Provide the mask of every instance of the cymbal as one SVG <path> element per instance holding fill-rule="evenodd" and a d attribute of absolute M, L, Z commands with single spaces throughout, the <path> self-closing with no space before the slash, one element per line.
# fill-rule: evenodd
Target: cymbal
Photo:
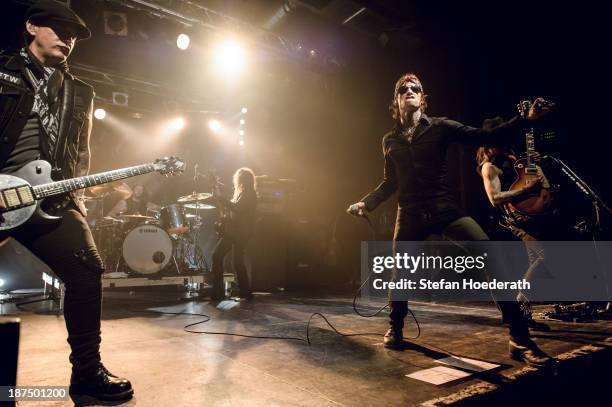
<path fill-rule="evenodd" d="M 94 186 L 87 188 L 87 192 L 92 195 L 100 195 L 107 192 L 110 192 L 112 189 L 106 185 L 97 185 L 99 186 Z"/>
<path fill-rule="evenodd" d="M 90 195 L 99 196 L 103 196 L 104 194 L 117 193 L 121 193 L 121 199 L 126 199 L 130 197 L 132 193 L 131 189 L 125 184 L 118 184 L 115 182 L 103 184 L 90 187 L 86 189 L 87 193 Z"/>
<path fill-rule="evenodd" d="M 206 210 L 215 209 L 215 206 L 207 204 L 199 203 L 191 203 L 187 204 L 183 204 L 183 207 L 189 209 L 198 210 Z"/>
<path fill-rule="evenodd" d="M 141 215 L 119 215 L 119 218 L 127 220 L 154 220 L 155 218 L 153 217 Z"/>
<path fill-rule="evenodd" d="M 193 194 L 179 197 L 176 202 L 182 203 L 186 203 L 200 201 L 212 197 L 212 193 L 195 193 Z"/>
<path fill-rule="evenodd" d="M 90 196 L 84 195 L 82 198 L 82 200 L 86 202 L 93 201 L 98 201 L 103 199 L 105 197 L 101 196 Z"/>

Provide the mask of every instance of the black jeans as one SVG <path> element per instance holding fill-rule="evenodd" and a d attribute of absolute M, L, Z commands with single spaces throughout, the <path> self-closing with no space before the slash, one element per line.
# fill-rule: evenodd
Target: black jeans
<path fill-rule="evenodd" d="M 48 225 L 27 225 L 19 229 L 12 236 L 48 265 L 65 284 L 64 316 L 68 333 L 68 341 L 71 347 L 70 361 L 76 373 L 83 372 L 96 368 L 100 361 L 99 347 L 101 340 L 100 326 L 102 298 L 101 275 L 105 269 L 96 247 L 90 229 L 83 216 L 74 207 L 62 211 L 63 218 L 59 223 Z"/>
<path fill-rule="evenodd" d="M 244 261 L 245 248 L 246 244 L 246 239 L 239 239 L 227 236 L 224 236 L 218 241 L 213 254 L 212 267 L 213 291 L 215 297 L 223 297 L 224 293 L 223 280 L 223 260 L 228 253 L 233 247 L 233 263 L 237 279 L 241 297 L 250 296 L 251 293 L 249 280 Z"/>
<path fill-rule="evenodd" d="M 445 240 L 456 241 L 484 241 L 489 240 L 487 235 L 472 217 L 464 216 L 451 220 L 436 220 L 426 213 L 420 214 L 403 213 L 398 210 L 394 236 L 394 241 L 423 241 L 433 234 L 441 235 Z M 503 322 L 509 326 L 511 337 L 519 339 L 529 335 L 527 326 L 522 316 L 519 304 L 514 301 L 495 301 L 501 312 Z M 390 301 L 391 312 L 389 321 L 390 325 L 398 329 L 402 329 L 408 310 L 408 301 Z"/>

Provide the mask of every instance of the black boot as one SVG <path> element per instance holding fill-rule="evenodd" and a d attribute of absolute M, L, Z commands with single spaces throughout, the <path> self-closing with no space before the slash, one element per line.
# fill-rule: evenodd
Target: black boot
<path fill-rule="evenodd" d="M 540 322 L 537 321 L 532 318 L 530 318 L 526 320 L 526 322 L 529 328 L 535 330 L 545 332 L 550 332 L 551 328 L 546 323 Z"/>
<path fill-rule="evenodd" d="M 403 342 L 403 329 L 397 326 L 391 325 L 390 326 L 383 339 L 383 344 L 385 348 L 394 349 L 396 350 L 401 349 Z"/>
<path fill-rule="evenodd" d="M 553 365 L 555 360 L 548 355 L 538 347 L 536 343 L 529 338 L 511 338 L 509 342 L 509 351 L 511 358 L 525 363 L 530 366 L 537 367 L 543 367 Z"/>
<path fill-rule="evenodd" d="M 551 330 L 549 326 L 542 322 L 535 321 L 533 317 L 533 313 L 532 309 L 531 304 L 526 296 L 522 292 L 517 295 L 517 301 L 519 305 L 522 316 L 526 322 L 529 328 L 540 331 L 547 332 Z"/>
<path fill-rule="evenodd" d="M 69 392 L 71 397 L 76 406 L 82 406 L 98 404 L 110 405 L 114 405 L 122 403 L 132 398 L 133 394 L 133 390 L 130 382 L 126 379 L 118 377 L 109 372 L 101 363 L 96 369 L 85 372 L 73 372 Z"/>

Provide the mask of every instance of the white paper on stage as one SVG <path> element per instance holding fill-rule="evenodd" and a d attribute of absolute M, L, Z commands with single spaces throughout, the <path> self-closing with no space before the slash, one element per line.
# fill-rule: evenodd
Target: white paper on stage
<path fill-rule="evenodd" d="M 436 362 L 441 364 L 448 365 L 461 369 L 468 370 L 474 372 L 481 372 L 494 369 L 500 366 L 499 364 L 495 364 L 473 359 L 461 357 L 450 356 L 448 357 L 436 360 Z"/>
<path fill-rule="evenodd" d="M 407 377 L 422 381 L 436 385 L 444 384 L 456 380 L 470 376 L 471 373 L 459 370 L 444 366 L 439 366 L 419 371 L 406 375 Z"/>

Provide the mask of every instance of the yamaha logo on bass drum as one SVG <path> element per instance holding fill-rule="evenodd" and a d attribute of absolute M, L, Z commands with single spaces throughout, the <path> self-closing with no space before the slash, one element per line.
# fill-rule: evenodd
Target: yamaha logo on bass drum
<path fill-rule="evenodd" d="M 139 233 L 158 233 L 159 229 L 155 228 L 140 228 L 139 231 Z"/>

